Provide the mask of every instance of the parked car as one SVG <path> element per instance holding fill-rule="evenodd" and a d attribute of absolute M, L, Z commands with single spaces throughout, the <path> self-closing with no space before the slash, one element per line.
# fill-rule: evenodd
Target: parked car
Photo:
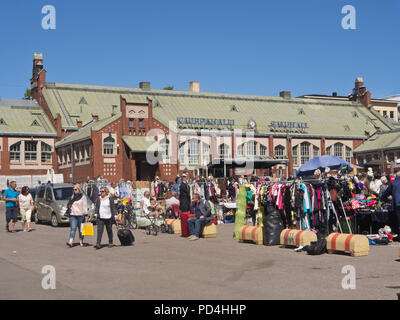
<path fill-rule="evenodd" d="M 37 190 L 35 201 L 35 223 L 50 222 L 53 227 L 57 227 L 63 224 L 69 224 L 69 218 L 65 214 L 67 209 L 67 205 L 73 194 L 73 184 L 42 184 Z M 87 204 L 88 202 L 88 209 L 89 221 L 94 221 L 94 205 L 88 197 Z"/>

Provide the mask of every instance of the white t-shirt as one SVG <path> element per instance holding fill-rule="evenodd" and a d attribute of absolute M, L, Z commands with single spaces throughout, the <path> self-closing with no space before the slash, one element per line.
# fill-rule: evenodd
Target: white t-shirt
<path fill-rule="evenodd" d="M 25 196 L 21 194 L 18 197 L 19 205 L 21 209 L 27 210 L 31 209 L 31 202 L 33 201 L 32 198 L 31 194 L 30 193 L 26 196 Z"/>
<path fill-rule="evenodd" d="M 112 215 L 111 212 L 110 203 L 110 199 L 108 196 L 104 198 L 100 197 L 100 204 L 99 213 L 100 219 L 110 219 Z"/>

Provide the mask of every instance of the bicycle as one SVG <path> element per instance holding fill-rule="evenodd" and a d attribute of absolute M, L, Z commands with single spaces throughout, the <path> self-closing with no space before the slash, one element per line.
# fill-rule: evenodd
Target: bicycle
<path fill-rule="evenodd" d="M 131 202 L 126 202 L 125 204 L 122 200 L 118 200 L 117 210 L 118 214 L 117 215 L 116 222 L 117 228 L 133 229 L 137 229 L 138 225 L 137 221 L 136 216 L 130 203 Z"/>

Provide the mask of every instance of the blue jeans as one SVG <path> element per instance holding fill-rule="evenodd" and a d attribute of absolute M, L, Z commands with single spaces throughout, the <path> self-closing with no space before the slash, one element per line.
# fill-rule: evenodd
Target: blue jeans
<path fill-rule="evenodd" d="M 79 237 L 82 241 L 84 238 L 81 233 L 81 224 L 84 223 L 85 219 L 85 217 L 83 216 L 72 216 L 71 214 L 70 219 L 70 239 L 74 239 L 75 238 L 76 228 L 78 228 L 79 236 Z"/>
<path fill-rule="evenodd" d="M 202 227 L 205 226 L 206 222 L 206 219 L 204 218 L 200 219 L 194 218 L 189 218 L 188 221 L 189 233 L 198 237 L 200 237 L 200 232 Z"/>

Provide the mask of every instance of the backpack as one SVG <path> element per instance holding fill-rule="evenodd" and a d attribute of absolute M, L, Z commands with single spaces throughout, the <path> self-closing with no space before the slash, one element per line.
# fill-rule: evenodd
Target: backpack
<path fill-rule="evenodd" d="M 309 255 L 320 255 L 326 253 L 326 250 L 327 242 L 325 238 L 320 238 L 322 239 L 318 239 L 317 242 L 311 242 L 311 245 L 305 249 Z"/>

